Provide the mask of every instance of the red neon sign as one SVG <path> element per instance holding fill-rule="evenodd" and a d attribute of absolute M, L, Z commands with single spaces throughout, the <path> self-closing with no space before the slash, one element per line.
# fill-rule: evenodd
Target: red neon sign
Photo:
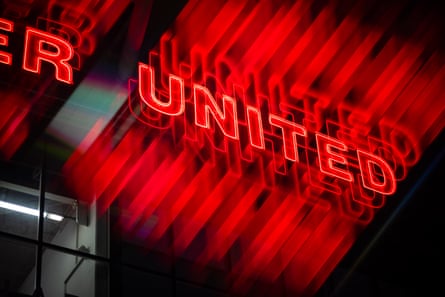
<path fill-rule="evenodd" d="M 13 31 L 13 27 L 14 23 L 10 21 L 4 19 L 0 19 L 0 30 L 11 32 Z M 9 53 L 2 51 L 0 51 L 0 63 L 11 65 L 12 63 L 12 55 Z M 8 46 L 8 36 L 6 35 L 0 34 L 0 46 Z"/>
<path fill-rule="evenodd" d="M 388 11 L 377 28 L 366 27 L 357 20 L 369 14 L 362 1 L 344 8 L 344 16 L 340 17 L 334 3 L 313 7 L 310 1 L 299 1 L 295 4 L 272 1 L 189 1 L 154 50 L 149 53 L 148 61 L 137 66 L 138 81 L 130 80 L 128 104 L 89 148 L 79 148 L 66 164 L 66 173 L 75 192 L 89 202 L 99 201 L 105 209 L 115 202 L 124 214 L 118 224 L 127 234 L 137 236 L 150 245 L 172 232 L 176 235 L 171 246 L 178 256 L 193 254 L 190 259 L 205 264 L 230 256 L 233 264 L 234 287 L 249 287 L 253 279 L 272 281 L 283 275 L 287 285 L 296 292 L 296 296 L 313 294 L 352 245 L 361 230 L 366 227 L 416 162 L 443 127 L 443 92 L 442 87 L 445 71 L 437 67 L 440 57 L 433 55 L 425 62 L 422 54 L 425 48 L 389 35 L 395 11 Z"/>
<path fill-rule="evenodd" d="M 13 1 L 2 1 L 2 16 L 0 20 L 0 65 L 10 65 L 9 70 L 2 72 L 5 83 L 12 83 L 16 88 L 1 91 L 1 109 L 6 111 L 0 124 L 0 154 L 8 160 L 16 154 L 26 139 L 33 135 L 36 128 L 45 126 L 40 115 L 45 114 L 46 118 L 52 117 L 46 112 L 53 113 L 60 105 L 61 101 L 53 99 L 61 97 L 60 90 L 66 88 L 61 84 L 68 84 L 72 87 L 75 82 L 75 75 L 97 50 L 99 45 L 120 18 L 131 2 L 127 0 L 99 1 L 93 5 L 89 0 L 76 1 L 56 0 L 50 0 L 44 10 L 37 9 L 44 14 L 36 15 L 36 11 L 33 7 L 37 1 L 29 1 L 17 3 Z M 38 73 L 38 76 L 27 75 L 17 76 L 7 75 L 19 67 L 29 73 Z M 135 35 L 130 35 L 128 39 L 128 43 L 134 44 Z M 59 85 L 54 87 L 53 82 L 63 82 Z M 62 97 L 68 99 L 64 90 Z M 31 26 L 21 26 L 27 23 Z M 39 116 L 33 116 L 37 111 Z"/>
<path fill-rule="evenodd" d="M 70 43 L 56 35 L 52 34 L 36 29 L 30 27 L 26 27 L 25 36 L 25 43 L 22 68 L 27 71 L 36 73 L 40 73 L 43 61 L 52 64 L 55 68 L 55 76 L 57 80 L 69 84 L 73 84 L 73 67 L 68 63 L 74 56 L 74 49 Z M 14 22 L 4 19 L 0 19 L 0 30 L 8 32 L 13 32 Z M 0 63 L 11 65 L 13 58 L 12 54 L 4 51 L 0 51 Z M 0 33 L 0 46 L 8 46 L 8 36 Z"/>
<path fill-rule="evenodd" d="M 222 108 L 218 105 L 208 88 L 194 83 L 193 87 L 194 125 L 207 129 L 211 128 L 210 115 L 225 136 L 238 141 L 240 140 L 238 122 L 237 108 L 236 101 L 228 95 L 222 94 Z M 178 116 L 183 115 L 185 109 L 184 80 L 174 75 L 169 75 L 169 91 L 155 89 L 154 69 L 148 65 L 139 64 L 139 79 L 138 90 L 141 103 L 153 110 L 167 116 Z M 392 169 L 385 160 L 378 156 L 361 150 L 357 150 L 361 181 L 366 189 L 385 195 L 392 195 L 396 190 L 396 180 Z M 348 151 L 347 145 L 339 140 L 320 133 L 315 134 L 320 171 L 327 175 L 350 182 L 354 182 L 353 175 L 346 169 L 340 167 L 348 167 L 348 162 L 343 153 Z M 282 133 L 282 145 L 284 149 L 284 158 L 290 161 L 299 162 L 298 152 L 297 137 L 307 137 L 307 131 L 305 127 L 275 114 L 269 114 L 268 119 L 270 125 L 279 128 Z M 265 138 L 261 114 L 252 106 L 246 105 L 246 112 L 249 118 L 256 117 L 255 121 L 249 120 L 249 124 L 247 125 L 250 145 L 256 148 L 265 149 L 263 144 Z M 156 93 L 167 93 L 168 102 L 164 102 L 157 98 Z M 374 166 L 378 168 L 382 175 L 377 177 Z"/>

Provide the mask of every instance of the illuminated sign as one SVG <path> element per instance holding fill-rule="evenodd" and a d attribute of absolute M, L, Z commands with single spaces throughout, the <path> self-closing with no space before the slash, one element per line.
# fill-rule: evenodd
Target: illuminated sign
<path fill-rule="evenodd" d="M 74 56 L 74 49 L 70 43 L 56 35 L 51 34 L 27 26 L 25 33 L 25 44 L 22 68 L 27 71 L 36 73 L 40 73 L 42 62 L 47 62 L 53 64 L 55 68 L 55 75 L 56 79 L 68 84 L 73 84 L 73 67 L 68 63 Z M 4 19 L 0 19 L 0 30 L 7 32 L 13 32 L 14 28 L 14 22 Z M 13 58 L 12 54 L 4 51 L 0 51 L 0 63 L 11 65 L 13 62 Z M 8 36 L 0 33 L 0 46 L 8 46 Z"/>
<path fill-rule="evenodd" d="M 229 274 L 235 289 L 247 290 L 255 279 L 274 283 L 280 276 L 296 295 L 311 296 L 319 288 L 389 197 L 396 193 L 397 183 L 403 180 L 443 128 L 444 92 L 443 57 L 438 54 L 427 55 L 435 45 L 412 42 L 394 35 L 392 23 L 398 15 L 389 9 L 376 26 L 368 26 L 369 10 L 364 1 L 346 5 L 313 1 L 208 1 L 190 0 L 153 48 L 144 48 L 146 32 L 138 28 L 142 16 L 131 21 L 126 33 L 131 41 L 122 55 L 134 62 L 124 66 L 124 81 L 128 80 L 128 99 L 108 125 L 99 118 L 62 167 L 67 184 L 80 200 L 97 204 L 103 213 L 116 204 L 122 214 L 117 223 L 123 234 L 136 237 L 151 246 L 174 233 L 170 249 L 178 256 L 204 265 L 222 262 L 229 256 L 232 266 Z M 76 88 L 73 73 L 79 64 L 78 53 L 91 54 L 96 50 L 96 30 L 105 34 L 118 18 L 114 4 L 124 11 L 124 1 L 105 1 L 98 15 L 84 1 L 79 9 L 64 1 L 52 1 L 51 13 L 45 19 L 51 30 L 26 27 L 24 38 L 23 70 L 37 73 L 47 64 L 55 70 L 55 79 Z M 8 66 L 14 63 L 12 52 L 8 50 L 10 34 L 15 31 L 13 22 L 0 19 L 0 62 Z M 0 145 L 16 131 L 14 125 L 5 125 L 7 132 L 0 138 Z M 426 27 L 419 26 L 416 36 L 425 36 Z M 133 56 L 136 46 L 147 57 Z M 2 122 L 15 124 L 20 116 Z M 10 157 L 21 141 L 7 151 Z M 67 31 L 72 38 L 60 38 Z M 72 16 L 83 12 L 78 21 Z"/>
<path fill-rule="evenodd" d="M 55 68 L 55 79 L 69 84 L 73 84 L 73 67 L 68 63 L 74 56 L 74 49 L 70 43 L 55 35 L 29 27 L 27 27 L 25 34 L 25 47 L 22 66 L 24 70 L 40 74 L 41 65 L 43 61 L 53 64 Z M 239 140 L 239 133 L 236 100 L 226 94 L 222 96 L 222 110 L 218 105 L 214 97 L 206 87 L 194 83 L 193 89 L 195 124 L 200 127 L 210 129 L 210 123 L 209 116 L 211 115 L 226 137 Z M 184 113 L 185 104 L 183 79 L 174 75 L 169 75 L 169 102 L 164 102 L 156 97 L 154 68 L 144 64 L 139 64 L 139 95 L 142 102 L 150 108 L 165 115 L 178 116 Z M 358 149 L 356 150 L 363 186 L 368 189 L 386 195 L 393 194 L 396 189 L 396 181 L 392 169 L 385 160 L 373 154 Z M 347 166 L 347 160 L 340 152 L 348 150 L 347 145 L 339 140 L 317 132 L 315 137 L 317 146 L 320 171 L 324 173 L 351 182 L 355 181 L 352 174 L 339 166 Z M 297 137 L 307 137 L 307 131 L 305 127 L 275 114 L 269 114 L 268 119 L 269 124 L 281 129 L 285 159 L 295 162 L 299 161 L 298 154 Z M 249 142 L 252 147 L 264 150 L 265 144 L 262 115 L 255 106 L 246 105 L 246 110 Z M 14 22 L 0 18 L 0 29 L 9 32 L 13 32 Z M 0 51 L 0 63 L 12 65 L 12 54 Z M 0 45 L 8 46 L 8 36 L 0 34 Z M 376 176 L 374 165 L 378 168 L 381 176 Z"/>
<path fill-rule="evenodd" d="M 337 10 L 330 4 L 315 9 L 308 0 L 291 4 L 273 1 L 248 2 L 236 1 L 189 1 L 170 28 L 162 36 L 157 44 L 139 64 L 129 83 L 128 103 L 87 150 L 81 146 L 63 166 L 71 187 L 85 201 L 99 203 L 104 211 L 116 203 L 122 212 L 118 225 L 126 235 L 135 237 L 153 246 L 171 233 L 175 235 L 171 246 L 177 256 L 205 265 L 230 257 L 233 267 L 229 274 L 234 290 L 247 291 L 255 279 L 274 283 L 281 275 L 295 296 L 314 294 L 389 197 L 395 193 L 398 181 L 403 180 L 442 127 L 440 116 L 444 104 L 435 98 L 441 95 L 440 81 L 445 75 L 433 67 L 439 58 L 432 57 L 426 70 L 420 71 L 424 64 L 417 62 L 423 51 L 421 47 L 392 38 L 383 46 L 379 46 L 393 17 L 387 14 L 382 25 L 374 29 L 360 24 L 355 16 L 368 13 L 360 1 L 348 8 L 343 18 L 338 19 Z M 430 85 L 426 83 L 432 75 L 430 71 L 438 75 Z"/>
<path fill-rule="evenodd" d="M 210 114 L 226 137 L 239 141 L 238 112 L 236 100 L 227 95 L 222 94 L 222 109 L 218 104 L 208 88 L 194 83 L 192 88 L 194 111 L 194 121 L 195 125 L 206 129 L 210 129 Z M 154 69 L 148 65 L 139 64 L 139 76 L 138 93 L 142 104 L 155 111 L 168 116 L 179 116 L 183 114 L 185 109 L 184 80 L 174 75 L 169 75 L 169 91 L 155 89 Z M 357 148 L 356 152 L 363 186 L 368 189 L 386 195 L 394 194 L 396 188 L 396 181 L 392 169 L 383 158 Z M 346 157 L 341 154 L 349 149 L 344 142 L 321 133 L 316 133 L 315 137 L 317 146 L 319 169 L 325 174 L 350 182 L 354 181 L 353 175 L 347 170 L 342 168 L 348 165 Z M 299 162 L 297 138 L 307 136 L 306 127 L 275 114 L 268 114 L 268 123 L 282 131 L 282 144 L 284 151 L 284 158 L 293 162 Z M 254 106 L 246 105 L 247 125 L 249 142 L 252 147 L 263 150 L 265 149 L 265 138 L 261 112 Z M 157 93 L 167 93 L 168 101 L 164 102 L 158 98 Z M 379 177 L 375 172 L 374 166 L 378 167 Z"/>

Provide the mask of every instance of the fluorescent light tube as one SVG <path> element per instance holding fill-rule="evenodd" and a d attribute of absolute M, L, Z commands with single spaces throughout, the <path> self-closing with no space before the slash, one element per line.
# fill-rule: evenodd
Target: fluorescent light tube
<path fill-rule="evenodd" d="M 36 209 L 30 208 L 15 204 L 3 201 L 0 201 L 0 208 L 2 208 L 14 211 L 21 213 L 30 215 L 38 217 L 40 212 Z M 44 212 L 44 217 L 51 220 L 61 222 L 64 218 L 65 217 L 59 215 L 50 213 Z"/>
<path fill-rule="evenodd" d="M 59 222 L 63 220 L 64 218 L 65 217 L 55 214 L 49 213 L 44 213 L 44 215 L 46 218 L 51 220 Z M 45 215 L 46 214 L 46 217 Z"/>

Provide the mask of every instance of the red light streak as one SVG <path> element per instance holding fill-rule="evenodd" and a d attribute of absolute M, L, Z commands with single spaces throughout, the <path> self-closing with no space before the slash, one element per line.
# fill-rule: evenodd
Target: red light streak
<path fill-rule="evenodd" d="M 173 246 L 179 257 L 194 251 L 192 260 L 205 264 L 231 256 L 234 264 L 232 275 L 236 286 L 247 290 L 255 278 L 272 282 L 282 275 L 287 285 L 299 295 L 310 295 L 317 290 L 386 200 L 442 129 L 444 105 L 442 85 L 445 74 L 441 55 L 434 54 L 420 64 L 419 55 L 428 46 L 401 40 L 391 35 L 391 29 L 400 7 L 391 5 L 376 27 L 365 26 L 358 21 L 368 14 L 365 5 L 359 2 L 353 7 L 345 7 L 340 20 L 333 4 L 313 8 L 310 1 L 299 1 L 295 4 L 270 1 L 251 2 L 229 1 L 189 1 L 172 26 L 162 37 L 156 49 L 149 53 L 148 63 L 139 63 L 138 82 L 130 80 L 128 108 L 86 152 L 75 154 L 65 166 L 69 181 L 80 196 L 91 202 L 99 200 L 108 206 L 115 202 L 128 214 L 119 223 L 125 234 L 142 234 L 148 245 L 162 238 L 170 229 L 176 234 Z M 98 181 L 97 188 L 87 189 L 82 186 L 93 178 Z M 204 247 L 195 252 L 194 245 L 204 237 Z M 115 129 L 124 122 L 126 126 L 115 137 Z M 153 222 L 147 230 L 146 221 Z M 238 249 L 244 252 L 235 256 Z"/>
<path fill-rule="evenodd" d="M 138 90 L 141 103 L 144 114 L 147 113 L 147 108 L 166 116 L 179 116 L 183 114 L 185 109 L 184 86 L 184 80 L 174 75 L 169 74 L 169 87 L 168 96 L 164 90 L 155 89 L 154 68 L 141 63 L 139 67 L 139 79 Z M 224 135 L 239 142 L 239 128 L 236 102 L 232 97 L 222 94 L 222 108 L 220 108 L 208 88 L 194 83 L 193 88 L 194 123 L 201 128 L 212 129 L 210 115 Z M 361 179 L 365 188 L 386 195 L 394 194 L 396 188 L 396 180 L 391 168 L 384 159 L 357 149 L 357 154 Z M 339 140 L 317 132 L 315 136 L 317 147 L 320 172 L 350 182 L 354 181 L 352 174 L 347 170 L 341 169 L 341 165 L 348 166 L 347 158 L 341 152 L 348 151 L 347 145 Z M 268 114 L 269 124 L 281 130 L 284 158 L 290 161 L 299 162 L 297 136 L 307 137 L 307 132 L 305 127 L 274 114 Z M 246 105 L 246 112 L 248 118 L 248 130 L 250 146 L 264 150 L 264 132 L 262 124 L 261 113 L 252 106 Z M 383 175 L 383 181 L 377 181 L 372 165 L 379 167 Z M 170 98 L 168 102 L 161 101 L 156 97 L 156 93 L 163 94 Z M 255 122 L 249 121 L 252 116 L 258 117 Z M 256 141 L 252 142 L 252 135 L 256 134 Z"/>

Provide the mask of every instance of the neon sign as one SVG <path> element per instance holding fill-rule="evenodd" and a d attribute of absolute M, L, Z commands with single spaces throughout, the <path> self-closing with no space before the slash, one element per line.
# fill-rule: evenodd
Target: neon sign
<path fill-rule="evenodd" d="M 217 103 L 208 88 L 194 83 L 192 88 L 194 111 L 194 121 L 195 125 L 206 129 L 210 129 L 210 114 L 226 137 L 239 141 L 240 139 L 238 124 L 237 105 L 235 99 L 227 95 L 222 94 L 222 109 Z M 154 68 L 140 62 L 139 67 L 139 76 L 138 93 L 142 104 L 155 111 L 168 116 L 179 116 L 183 114 L 185 109 L 184 86 L 184 80 L 177 76 L 169 74 L 169 91 L 155 89 Z M 393 194 L 396 189 L 396 180 L 392 169 L 383 158 L 357 148 L 356 155 L 359 166 L 361 178 L 364 187 L 370 190 L 385 195 Z M 354 182 L 353 175 L 347 170 L 343 168 L 348 166 L 347 159 L 341 154 L 348 150 L 347 145 L 339 140 L 321 133 L 316 133 L 315 137 L 317 146 L 319 169 L 325 174 L 350 182 Z M 305 127 L 275 114 L 269 114 L 268 119 L 269 124 L 281 130 L 285 159 L 294 162 L 299 162 L 297 138 L 307 136 L 307 131 Z M 261 150 L 265 149 L 264 129 L 262 124 L 263 120 L 260 111 L 254 106 L 246 105 L 247 122 L 249 141 L 251 146 Z M 165 102 L 161 101 L 155 93 L 168 93 L 169 100 Z M 381 175 L 377 176 L 375 166 Z"/>
<path fill-rule="evenodd" d="M 427 56 L 433 46 L 412 43 L 393 36 L 391 23 L 398 15 L 389 9 L 376 28 L 358 20 L 369 18 L 368 6 L 360 2 L 337 9 L 336 4 L 313 5 L 312 1 L 285 2 L 275 1 L 205 1 L 191 0 L 152 50 L 148 48 L 148 60 L 134 65 L 136 79 L 129 79 L 128 102 L 98 137 L 103 123 L 99 119 L 86 137 L 85 144 L 95 140 L 90 147 L 80 144 L 63 167 L 67 182 L 79 198 L 90 203 L 98 202 L 103 212 L 113 204 L 118 205 L 123 213 L 117 224 L 127 234 L 138 238 L 150 245 L 173 233 L 172 248 L 179 257 L 186 255 L 203 265 L 229 257 L 233 262 L 231 274 L 240 287 L 256 278 L 272 282 L 285 274 L 286 285 L 305 296 L 315 292 L 390 196 L 443 127 L 443 81 L 445 76 L 440 55 Z M 96 49 L 96 32 L 113 25 L 108 13 L 115 10 L 108 0 L 99 16 L 84 2 L 80 9 L 62 1 L 52 1 L 54 8 L 47 21 L 55 26 L 54 31 L 79 31 L 69 43 L 42 31 L 27 27 L 23 70 L 37 73 L 44 64 L 55 68 L 56 80 L 73 84 L 70 65 L 76 63 L 72 52 L 90 54 Z M 0 46 L 9 46 L 8 34 L 14 31 L 14 23 L 4 20 L 1 24 Z M 139 23 L 134 21 L 128 31 L 134 46 L 144 31 L 133 30 Z M 12 54 L 2 48 L 2 64 L 12 65 Z M 425 27 L 419 26 L 418 36 L 425 36 Z M 81 10 L 80 22 L 71 16 Z M 97 25 L 96 20 L 106 20 L 106 24 Z"/>
<path fill-rule="evenodd" d="M 25 41 L 22 68 L 27 71 L 36 73 L 40 73 L 43 61 L 52 64 L 55 68 L 55 76 L 57 80 L 69 84 L 73 84 L 73 67 L 68 63 L 74 56 L 74 50 L 72 44 L 56 35 L 52 34 L 30 27 L 26 27 L 25 36 Z M 0 19 L 0 30 L 8 32 L 14 32 L 14 22 L 4 19 Z M 0 63 L 10 65 L 13 63 L 13 56 L 11 53 L 4 51 L 0 51 Z M 8 46 L 8 36 L 4 34 L 0 34 L 0 46 Z"/>
<path fill-rule="evenodd" d="M 41 65 L 43 61 L 48 62 L 54 65 L 56 79 L 69 84 L 73 84 L 73 68 L 68 62 L 74 57 L 73 45 L 57 36 L 27 26 L 25 36 L 25 47 L 22 66 L 24 70 L 40 74 Z M 207 88 L 198 84 L 194 84 L 193 89 L 195 125 L 204 128 L 210 129 L 210 114 L 226 137 L 239 140 L 238 120 L 236 102 L 232 97 L 223 94 L 222 101 L 222 110 L 217 104 L 215 99 Z M 185 104 L 184 97 L 184 82 L 179 76 L 169 75 L 169 102 L 164 102 L 157 98 L 155 90 L 154 69 L 147 65 L 140 63 L 138 68 L 139 80 L 139 95 L 142 102 L 151 109 L 163 114 L 171 116 L 178 116 L 184 113 Z M 373 154 L 357 149 L 356 153 L 361 175 L 361 182 L 365 188 L 386 195 L 394 194 L 396 188 L 396 180 L 392 169 L 385 160 Z M 351 182 L 355 181 L 352 174 L 338 165 L 347 167 L 347 159 L 339 152 L 348 150 L 347 145 L 339 140 L 317 132 L 315 136 L 317 146 L 320 171 L 324 173 Z M 298 154 L 297 137 L 307 137 L 307 131 L 305 127 L 294 122 L 289 121 L 275 114 L 269 114 L 268 119 L 269 124 L 278 128 L 282 131 L 282 139 L 285 159 L 295 162 L 299 161 Z M 250 145 L 255 148 L 265 150 L 265 143 L 261 113 L 255 106 L 246 105 L 246 110 Z M 13 32 L 14 22 L 0 18 L 0 29 L 9 32 Z M 0 63 L 12 65 L 12 54 L 0 50 Z M 0 45 L 8 46 L 8 36 L 0 34 Z M 378 167 L 381 174 L 378 178 L 374 167 Z"/>
<path fill-rule="evenodd" d="M 165 32 L 154 49 L 150 49 L 147 59 L 138 65 L 136 79 L 130 79 L 128 103 L 106 130 L 87 151 L 78 150 L 66 164 L 65 169 L 74 190 L 89 202 L 99 201 L 106 208 L 116 202 L 124 214 L 118 224 L 124 233 L 138 238 L 150 245 L 174 232 L 172 248 L 178 256 L 195 252 L 189 259 L 204 264 L 221 261 L 227 256 L 234 262 L 230 273 L 235 287 L 247 291 L 253 279 L 275 282 L 281 275 L 297 297 L 313 295 L 377 212 L 396 190 L 396 183 L 402 180 L 440 129 L 440 114 L 444 107 L 435 98 L 442 95 L 440 81 L 445 75 L 434 67 L 440 59 L 434 55 L 424 70 L 418 62 L 424 48 L 393 37 L 382 47 L 395 14 L 388 13 L 378 28 L 365 27 L 357 21 L 368 11 L 361 2 L 347 8 L 340 19 L 335 4 L 313 7 L 310 0 L 295 3 L 220 1 L 189 1 L 170 29 Z M 427 108 L 419 96 L 425 97 L 436 108 Z M 426 83 L 434 76 L 434 90 Z M 91 182 L 95 185 L 87 189 L 81 185 Z M 240 250 L 244 252 L 237 259 L 232 258 Z M 412 117 L 421 119 L 413 126 Z"/>

